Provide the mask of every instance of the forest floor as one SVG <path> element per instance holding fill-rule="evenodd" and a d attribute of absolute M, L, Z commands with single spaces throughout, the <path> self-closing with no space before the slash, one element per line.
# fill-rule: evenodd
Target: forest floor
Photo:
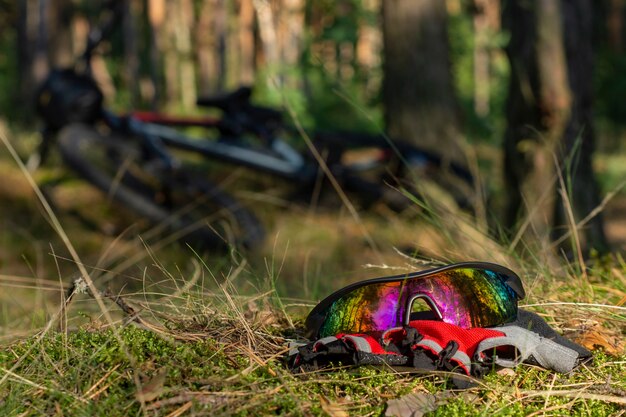
<path fill-rule="evenodd" d="M 0 152 L 0 415 L 251 415 L 274 414 L 301 415 L 382 415 L 399 406 L 432 410 L 433 415 L 623 415 L 626 410 L 626 353 L 623 346 L 626 327 L 626 193 L 622 190 L 605 208 L 607 231 L 616 253 L 587 260 L 585 275 L 576 263 L 546 263 L 542 253 L 512 248 L 484 234 L 473 221 L 459 212 L 428 218 L 397 216 L 380 207 L 354 218 L 345 210 L 298 205 L 256 192 L 235 192 L 239 198 L 258 208 L 270 232 L 265 246 L 254 253 L 202 256 L 176 244 L 164 247 L 120 234 L 125 231 L 127 217 L 93 190 L 76 181 L 55 187 L 53 193 L 59 220 L 81 259 L 74 259 L 48 221 L 29 184 L 4 149 Z M 555 328 L 594 350 L 594 361 L 565 376 L 528 365 L 489 374 L 474 388 L 460 392 L 450 390 L 444 374 L 417 375 L 384 368 L 340 368 L 332 371 L 292 374 L 284 365 L 287 341 L 301 338 L 303 319 L 316 301 L 345 284 L 366 278 L 425 268 L 427 259 L 442 261 L 480 259 L 505 264 L 521 274 L 529 296 L 521 304 L 543 316 Z M 76 295 L 63 310 L 64 296 L 78 273 L 78 262 L 85 266 L 102 293 Z M 49 183 L 62 174 L 54 167 L 35 174 L 38 185 Z"/>

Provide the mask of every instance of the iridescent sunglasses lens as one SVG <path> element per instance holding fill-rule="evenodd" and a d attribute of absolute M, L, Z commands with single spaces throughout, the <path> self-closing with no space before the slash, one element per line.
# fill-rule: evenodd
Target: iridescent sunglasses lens
<path fill-rule="evenodd" d="M 309 336 L 323 337 L 343 333 L 381 332 L 391 328 L 408 324 L 412 317 L 412 307 L 414 302 L 419 299 L 425 300 L 431 310 L 430 318 L 437 319 L 466 328 L 495 326 L 514 321 L 517 315 L 517 300 L 523 298 L 525 294 L 520 280 L 515 273 L 498 265 L 482 263 L 464 263 L 411 274 L 369 280 L 351 285 L 329 296 L 313 309 L 306 321 Z"/>

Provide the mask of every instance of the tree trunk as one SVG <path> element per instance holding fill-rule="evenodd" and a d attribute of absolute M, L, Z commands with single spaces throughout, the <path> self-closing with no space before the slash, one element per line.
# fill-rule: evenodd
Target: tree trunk
<path fill-rule="evenodd" d="M 565 127 L 563 140 L 559 150 L 560 167 L 568 187 L 568 193 L 576 221 L 582 220 L 600 204 L 600 190 L 594 176 L 592 159 L 595 137 L 593 122 L 593 64 L 594 54 L 592 42 L 592 16 L 593 0 L 576 0 L 574 1 L 562 1 L 565 41 L 565 51 L 567 62 L 567 74 L 572 95 L 570 117 Z M 598 214 L 584 229 L 583 244 L 589 249 L 594 248 L 602 252 L 608 251 L 608 245 L 604 231 L 602 214 Z M 563 202 L 560 200 L 561 194 L 557 194 L 554 223 L 556 228 L 553 238 L 562 235 L 561 228 L 568 224 Z"/>
<path fill-rule="evenodd" d="M 378 57 L 380 50 L 380 45 L 379 34 L 376 27 L 367 19 L 362 19 L 359 23 L 358 36 L 356 51 L 356 59 L 358 64 L 362 71 L 366 73 L 372 70 L 378 63 Z M 373 14 L 375 10 L 379 7 L 378 0 L 363 0 L 363 7 L 367 13 Z"/>
<path fill-rule="evenodd" d="M 124 5 L 122 24 L 122 28 L 124 43 L 124 64 L 123 75 L 125 87 L 130 94 L 130 105 L 135 108 L 138 104 L 140 95 L 139 88 L 139 58 L 138 54 L 139 50 L 137 42 L 137 32 L 135 17 L 141 14 L 141 10 L 137 10 L 139 3 L 132 1 L 127 1 Z"/>
<path fill-rule="evenodd" d="M 296 80 L 298 79 L 293 74 L 285 73 L 284 69 L 291 69 L 296 68 L 299 62 L 301 55 L 303 43 L 304 25 L 304 0 L 281 0 L 279 7 L 280 12 L 277 20 L 278 32 L 278 37 L 280 52 L 280 60 L 282 77 L 289 86 L 297 87 Z"/>
<path fill-rule="evenodd" d="M 447 20 L 446 3 L 440 0 L 383 0 L 384 75 L 383 88 L 383 100 L 385 108 L 385 121 L 389 135 L 412 141 L 420 146 L 443 153 L 452 160 L 463 161 L 463 153 L 458 143 L 459 127 L 458 110 L 452 80 L 448 51 Z"/>
<path fill-rule="evenodd" d="M 17 53 L 17 73 L 19 77 L 18 82 L 17 100 L 20 104 L 21 108 L 27 109 L 28 98 L 32 95 L 33 84 L 29 69 L 31 68 L 33 46 L 31 40 L 31 32 L 28 18 L 29 0 L 20 0 L 17 6 L 16 33 L 17 31 L 15 50 Z"/>
<path fill-rule="evenodd" d="M 52 67 L 67 67 L 73 63 L 73 44 L 72 40 L 73 12 L 73 3 L 69 0 L 52 0 L 48 12 L 49 34 L 48 58 Z"/>
<path fill-rule="evenodd" d="M 562 39 L 561 17 L 559 10 L 559 0 L 534 0 L 534 2 L 513 1 L 506 3 L 503 12 L 503 25 L 512 35 L 507 51 L 511 65 L 511 73 L 506 113 L 508 124 L 505 134 L 505 174 L 509 198 L 506 217 L 507 226 L 511 227 L 523 216 L 527 216 L 529 227 L 528 233 L 533 233 L 545 249 L 549 243 L 549 233 L 552 217 L 555 185 L 553 157 L 556 144 L 563 132 L 564 112 L 568 110 L 569 100 L 565 56 Z M 541 17 L 541 7 L 548 12 L 549 16 Z"/>
<path fill-rule="evenodd" d="M 621 53 L 624 33 L 623 26 L 623 19 L 624 7 L 623 0 L 609 0 L 609 2 L 606 20 L 606 24 L 608 35 L 608 43 L 614 53 Z"/>
<path fill-rule="evenodd" d="M 274 14 L 270 4 L 268 0 L 253 0 L 253 4 L 257 15 L 257 20 L 259 23 L 259 29 L 263 50 L 264 63 L 270 70 L 270 72 L 275 72 L 280 60 Z"/>
<path fill-rule="evenodd" d="M 506 113 L 508 125 L 505 135 L 505 171 L 508 194 L 507 225 L 512 228 L 524 213 L 532 232 L 547 246 L 551 224 L 553 228 L 552 238 L 563 232 L 567 221 L 558 189 L 560 185 L 554 163 L 556 157 L 566 181 L 571 181 L 570 194 L 573 199 L 573 210 L 578 222 L 600 203 L 591 168 L 591 153 L 593 146 L 593 129 L 591 121 L 591 68 L 592 64 L 590 0 L 563 1 L 559 0 L 535 0 L 531 2 L 518 0 L 506 2 L 503 12 L 503 26 L 512 34 L 507 50 L 511 66 L 511 73 Z M 607 248 L 600 217 L 596 217 L 587 231 L 588 244 L 602 250 Z"/>
<path fill-rule="evenodd" d="M 163 63 L 161 57 L 161 49 L 163 44 L 162 39 L 163 23 L 165 18 L 166 10 L 165 0 L 148 0 L 147 6 L 148 12 L 148 17 L 150 28 L 149 50 L 150 70 L 150 77 L 153 89 L 152 108 L 156 110 L 162 97 L 162 69 Z"/>
<path fill-rule="evenodd" d="M 490 39 L 499 31 L 500 11 L 500 0 L 473 0 L 474 16 L 473 15 L 474 33 L 474 63 L 473 67 L 474 73 L 474 109 L 476 114 L 483 117 L 489 115 L 490 105 L 490 77 L 491 49 L 489 44 Z"/>
<path fill-rule="evenodd" d="M 166 2 L 167 15 L 164 22 L 165 41 L 164 46 L 165 76 L 168 104 L 179 104 L 188 109 L 195 105 L 196 97 L 195 72 L 193 61 L 191 35 L 191 30 L 194 20 L 191 0 L 177 0 Z"/>
<path fill-rule="evenodd" d="M 177 12 L 176 10 L 178 5 L 173 1 L 165 1 L 166 9 L 165 18 L 163 22 L 163 30 L 158 33 L 164 64 L 164 74 L 166 101 L 168 106 L 177 104 L 180 96 L 180 86 L 178 82 L 178 56 L 176 48 L 176 29 L 177 23 L 175 17 Z"/>
<path fill-rule="evenodd" d="M 177 49 L 179 56 L 179 79 L 181 95 L 181 102 L 184 109 L 192 109 L 195 105 L 197 96 L 195 71 L 192 47 L 192 38 L 191 29 L 195 20 L 192 0 L 179 0 L 178 14 L 177 17 L 178 25 L 176 33 L 177 43 Z"/>
<path fill-rule="evenodd" d="M 252 0 L 240 0 L 239 19 L 239 36 L 240 58 L 240 70 L 239 83 L 242 85 L 250 85 L 254 82 L 255 66 L 255 46 L 254 23 L 254 8 Z"/>
<path fill-rule="evenodd" d="M 16 46 L 19 78 L 19 95 L 18 100 L 21 104 L 20 108 L 29 109 L 22 114 L 27 121 L 32 115 L 31 111 L 35 90 L 48 71 L 48 65 L 46 37 L 46 5 L 45 0 L 21 0 L 18 5 L 18 9 Z"/>
<path fill-rule="evenodd" d="M 224 89 L 226 82 L 226 52 L 227 18 L 226 2 L 223 0 L 203 0 L 196 25 L 195 32 L 195 36 L 198 66 L 199 90 L 201 95 L 208 95 Z"/>
<path fill-rule="evenodd" d="M 217 83 L 217 68 L 214 51 L 214 40 L 216 35 L 213 29 L 212 21 L 213 17 L 214 9 L 212 2 L 208 0 L 202 1 L 195 28 L 196 53 L 198 70 L 199 91 L 201 95 L 205 96 L 215 91 Z"/>
<path fill-rule="evenodd" d="M 378 25 L 365 18 L 359 22 L 358 36 L 356 48 L 357 73 L 364 83 L 370 95 L 380 87 L 376 77 L 371 76 L 373 72 L 380 64 L 380 58 L 382 50 L 382 44 L 380 28 Z M 374 15 L 376 11 L 380 9 L 380 0 L 363 0 L 363 7 L 368 15 Z"/>

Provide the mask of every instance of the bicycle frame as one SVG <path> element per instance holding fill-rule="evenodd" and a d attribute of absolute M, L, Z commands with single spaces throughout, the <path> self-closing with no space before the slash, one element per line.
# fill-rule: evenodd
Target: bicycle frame
<path fill-rule="evenodd" d="M 301 154 L 284 141 L 276 138 L 269 143 L 269 149 L 263 151 L 256 150 L 225 141 L 201 140 L 190 138 L 175 129 L 159 123 L 149 123 L 133 116 L 118 116 L 105 110 L 103 114 L 103 121 L 114 130 L 123 131 L 127 129 L 128 133 L 141 137 L 153 152 L 170 166 L 176 166 L 172 155 L 165 148 L 171 147 L 200 154 L 207 157 L 218 159 L 224 162 L 241 165 L 257 169 L 296 182 L 305 184 L 315 180 L 316 174 L 316 169 L 305 161 Z M 149 118 L 156 122 L 164 121 L 179 126 L 198 126 L 195 119 L 162 119 L 155 117 Z M 203 121 L 202 125 L 213 127 L 213 123 L 209 119 Z"/>
<path fill-rule="evenodd" d="M 253 105 L 249 102 L 251 88 L 242 88 L 222 98 L 200 98 L 197 105 L 220 108 L 224 113 L 224 118 L 198 117 L 179 118 L 151 112 L 135 112 L 125 115 L 118 115 L 106 109 L 102 109 L 98 123 L 105 123 L 112 131 L 140 140 L 147 158 L 159 158 L 168 169 L 174 170 L 183 165 L 168 148 L 190 152 L 237 166 L 243 166 L 288 180 L 302 186 L 311 186 L 319 180 L 320 162 L 326 163 L 325 173 L 335 177 L 340 185 L 362 194 L 368 199 L 377 198 L 384 194 L 384 178 L 371 181 L 360 176 L 368 171 L 382 167 L 391 160 L 396 166 L 390 175 L 401 177 L 397 165 L 426 165 L 433 162 L 437 166 L 442 165 L 437 155 L 419 150 L 411 145 L 391 141 L 383 135 L 366 138 L 358 134 L 343 133 L 314 135 L 314 141 L 329 151 L 323 162 L 300 152 L 276 134 L 279 129 L 285 128 L 278 111 Z M 96 27 L 90 31 L 86 48 L 80 59 L 84 62 L 83 74 L 91 77 L 90 60 L 94 50 L 111 31 L 120 16 L 119 1 L 109 10 L 113 13 L 101 28 Z M 346 164 L 343 160 L 346 151 L 352 148 L 380 148 L 380 156 L 359 164 Z M 217 129 L 221 135 L 217 140 L 191 138 L 175 128 L 198 127 Z M 45 158 L 53 132 L 44 131 L 40 154 Z M 258 139 L 260 146 L 252 145 L 237 140 L 249 136 Z M 462 172 L 453 164 L 449 167 L 458 177 Z"/>
<path fill-rule="evenodd" d="M 254 134 L 267 143 L 266 147 L 258 149 L 246 146 L 239 146 L 226 140 L 197 140 L 188 137 L 172 127 L 197 127 L 216 128 L 221 131 L 229 128 L 228 123 L 223 120 L 208 117 L 198 118 L 181 118 L 166 116 L 151 112 L 134 112 L 127 115 L 118 115 L 107 109 L 102 109 L 101 121 L 112 130 L 140 138 L 143 144 L 152 157 L 156 157 L 163 161 L 167 167 L 174 169 L 181 164 L 166 148 L 170 147 L 196 153 L 225 162 L 250 167 L 299 183 L 308 183 L 315 180 L 317 170 L 308 164 L 300 153 L 284 141 L 277 138 L 268 138 L 266 132 L 261 128 Z M 121 16 L 121 2 L 110 2 L 106 9 L 112 13 L 101 26 L 92 28 L 88 35 L 85 51 L 81 55 L 79 62 L 75 67 L 81 67 L 80 72 L 91 77 L 91 58 L 96 47 L 109 35 Z M 43 140 L 39 148 L 39 160 L 30 164 L 34 166 L 44 161 L 49 149 L 49 145 L 57 130 L 45 127 L 42 133 Z M 245 130 L 251 130 L 248 124 Z"/>

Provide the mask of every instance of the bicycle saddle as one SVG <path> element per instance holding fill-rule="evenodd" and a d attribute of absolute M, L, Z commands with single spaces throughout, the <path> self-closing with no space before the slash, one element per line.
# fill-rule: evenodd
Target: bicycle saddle
<path fill-rule="evenodd" d="M 252 92 L 251 86 L 243 86 L 234 91 L 215 95 L 207 97 L 199 97 L 196 102 L 198 106 L 207 107 L 214 107 L 226 111 L 230 109 L 248 105 Z"/>
<path fill-rule="evenodd" d="M 259 124 L 272 124 L 279 125 L 282 121 L 282 116 L 281 112 L 267 107 L 257 106 L 250 103 L 250 99 L 252 92 L 251 87 L 243 86 L 232 92 L 209 97 L 198 98 L 197 102 L 198 106 L 219 108 L 227 114 L 240 117 L 244 116 L 246 122 L 252 125 Z"/>

